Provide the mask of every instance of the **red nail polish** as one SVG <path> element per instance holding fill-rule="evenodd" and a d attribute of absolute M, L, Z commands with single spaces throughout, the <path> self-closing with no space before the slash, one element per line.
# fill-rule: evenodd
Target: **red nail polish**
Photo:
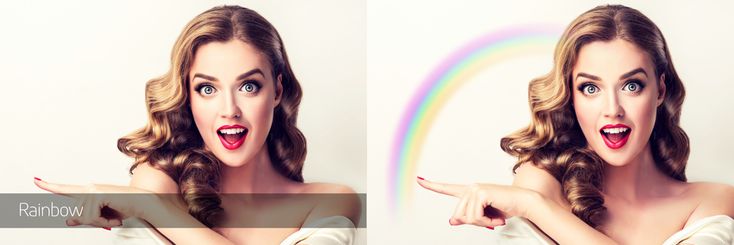
<path fill-rule="evenodd" d="M 425 180 L 423 177 L 418 176 L 416 177 L 420 180 Z"/>
<path fill-rule="evenodd" d="M 492 230 L 494 230 L 494 227 L 487 226 L 486 228 Z"/>
<path fill-rule="evenodd" d="M 111 229 L 111 227 L 101 227 L 104 229 L 110 231 Z"/>
<path fill-rule="evenodd" d="M 37 177 L 34 177 L 34 180 L 42 181 L 43 180 Z"/>

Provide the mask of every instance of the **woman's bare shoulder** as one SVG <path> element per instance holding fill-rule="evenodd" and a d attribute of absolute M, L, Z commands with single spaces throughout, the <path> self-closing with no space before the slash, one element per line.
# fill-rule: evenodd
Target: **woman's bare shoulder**
<path fill-rule="evenodd" d="M 357 193 L 353 189 L 345 185 L 318 182 L 316 183 L 307 183 L 303 184 L 302 192 L 304 193 L 319 194 L 324 193 L 324 194 L 328 193 L 329 194 L 333 193 L 346 194 L 352 194 Z"/>
<path fill-rule="evenodd" d="M 734 218 L 734 187 L 726 184 L 706 182 L 696 182 L 694 183 L 689 183 L 689 188 L 692 195 L 690 195 L 697 199 L 698 204 L 689 217 L 687 224 L 706 217 L 717 215 L 727 215 Z"/>
<path fill-rule="evenodd" d="M 334 216 L 343 216 L 350 219 L 354 224 L 358 224 L 361 217 L 362 203 L 358 194 L 350 187 L 343 185 L 327 183 L 307 183 L 309 184 L 304 184 L 302 193 L 307 194 L 319 194 L 319 202 L 309 214 L 305 222 L 306 223 L 323 218 Z"/>
<path fill-rule="evenodd" d="M 521 187 L 535 191 L 565 207 L 570 207 L 564 196 L 562 186 L 558 180 L 545 170 L 538 167 L 530 163 L 525 163 L 516 168 L 513 182 L 513 186 Z"/>
<path fill-rule="evenodd" d="M 169 177 L 166 173 L 161 170 L 155 168 L 146 163 L 140 163 L 132 172 L 132 176 L 129 186 L 134 187 L 154 192 L 155 193 L 178 193 L 178 186 L 174 180 Z"/>

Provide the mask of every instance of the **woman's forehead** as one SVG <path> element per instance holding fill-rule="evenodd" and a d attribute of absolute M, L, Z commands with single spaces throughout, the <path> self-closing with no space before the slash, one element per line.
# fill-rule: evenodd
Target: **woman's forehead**
<path fill-rule="evenodd" d="M 615 79 L 621 75 L 633 70 L 640 68 L 644 69 L 647 74 L 651 74 L 653 67 L 652 61 L 647 53 L 631 42 L 620 39 L 615 39 L 611 41 L 595 41 L 582 46 L 579 51 L 573 70 L 574 77 L 579 73 L 593 74 L 603 79 Z"/>
<path fill-rule="evenodd" d="M 190 78 L 196 73 L 204 73 L 225 80 L 232 80 L 245 71 L 256 69 L 262 70 L 265 75 L 269 75 L 271 70 L 270 64 L 263 53 L 250 44 L 233 38 L 232 40 L 224 42 L 211 42 L 200 46 L 195 53 L 189 76 Z"/>

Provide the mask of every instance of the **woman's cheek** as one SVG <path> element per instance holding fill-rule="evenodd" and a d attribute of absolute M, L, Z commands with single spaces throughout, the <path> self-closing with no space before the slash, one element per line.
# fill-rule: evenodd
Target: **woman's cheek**
<path fill-rule="evenodd" d="M 592 103 L 587 101 L 583 101 L 585 102 L 575 103 L 575 110 L 579 124 L 584 134 L 587 138 L 592 135 L 591 133 L 596 131 L 595 127 L 596 123 L 595 116 L 595 111 L 594 107 Z"/>

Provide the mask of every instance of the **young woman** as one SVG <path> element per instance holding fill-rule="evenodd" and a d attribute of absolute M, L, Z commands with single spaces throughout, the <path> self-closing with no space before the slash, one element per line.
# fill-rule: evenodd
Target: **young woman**
<path fill-rule="evenodd" d="M 529 126 L 502 139 L 501 146 L 504 151 L 518 158 L 513 186 L 478 184 L 468 186 L 437 183 L 418 178 L 418 183 L 428 189 L 461 198 L 450 221 L 452 225 L 469 224 L 490 227 L 505 225 L 506 219 L 515 216 L 531 220 L 544 234 L 537 231 L 535 242 L 556 242 L 562 244 L 734 244 L 734 188 L 723 184 L 707 183 L 687 183 L 685 173 L 689 150 L 688 137 L 678 125 L 685 91 L 673 65 L 668 47 L 662 34 L 654 23 L 638 11 L 624 6 L 612 5 L 597 7 L 581 15 L 567 28 L 556 47 L 553 69 L 549 74 L 532 81 L 529 87 L 529 100 L 532 120 Z M 520 226 L 513 224 L 505 228 L 518 230 Z M 522 229 L 532 233 L 533 229 Z"/>
<path fill-rule="evenodd" d="M 306 140 L 295 124 L 302 94 L 300 86 L 291 69 L 282 40 L 273 26 L 255 11 L 238 6 L 222 6 L 208 10 L 194 18 L 183 30 L 173 47 L 170 71 L 146 84 L 146 98 L 149 120 L 146 126 L 118 140 L 118 150 L 135 159 L 130 186 L 92 185 L 82 187 L 49 183 L 36 178 L 35 183 L 41 188 L 58 194 L 79 193 L 168 193 L 173 195 L 137 195 L 141 200 L 131 200 L 127 195 L 87 195 L 79 198 L 88 212 L 81 217 L 67 220 L 67 225 L 89 225 L 107 228 L 120 225 L 127 217 L 139 217 L 157 228 L 158 232 L 174 243 L 209 244 L 297 244 L 347 244 L 352 242 L 361 211 L 360 201 L 349 187 L 322 183 L 304 183 L 301 171 L 306 153 Z M 304 198 L 307 194 L 332 193 L 340 198 Z M 284 194 L 278 198 L 259 198 L 255 195 L 230 195 L 226 194 Z M 109 217 L 109 209 L 116 211 Z"/>

